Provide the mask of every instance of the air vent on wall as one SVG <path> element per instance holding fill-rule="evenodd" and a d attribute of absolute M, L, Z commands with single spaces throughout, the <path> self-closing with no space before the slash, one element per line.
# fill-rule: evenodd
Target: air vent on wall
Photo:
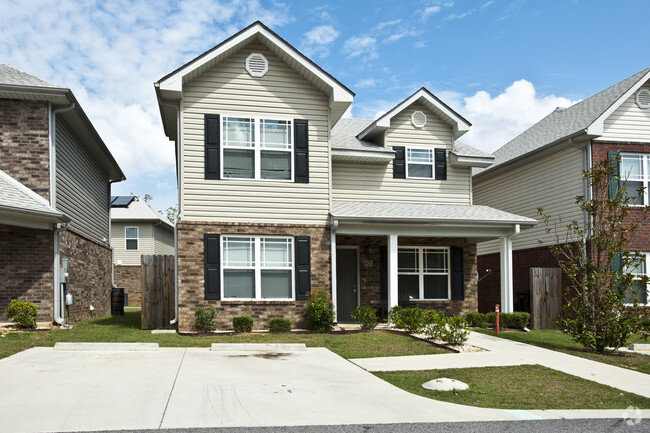
<path fill-rule="evenodd" d="M 425 114 L 421 111 L 416 111 L 412 113 L 411 120 L 412 124 L 416 127 L 420 128 L 424 126 L 425 126 L 426 122 L 427 119 Z"/>
<path fill-rule="evenodd" d="M 265 75 L 268 71 L 268 62 L 264 55 L 260 53 L 251 53 L 246 59 L 246 69 L 249 74 L 254 77 L 261 77 Z"/>
<path fill-rule="evenodd" d="M 650 109 L 650 90 L 645 88 L 640 90 L 639 90 L 636 95 L 636 102 L 639 107 L 643 109 Z"/>

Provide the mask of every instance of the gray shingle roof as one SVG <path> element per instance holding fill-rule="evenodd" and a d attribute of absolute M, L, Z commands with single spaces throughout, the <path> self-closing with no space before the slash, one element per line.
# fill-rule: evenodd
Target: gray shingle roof
<path fill-rule="evenodd" d="M 42 87 L 64 89 L 64 87 L 54 84 L 30 74 L 26 73 L 6 64 L 0 64 L 0 84 L 9 85 L 23 86 Z"/>
<path fill-rule="evenodd" d="M 160 221 L 171 229 L 174 226 L 159 212 L 155 210 L 145 202 L 137 197 L 126 207 L 112 207 L 110 211 L 111 221 Z"/>
<path fill-rule="evenodd" d="M 529 226 L 537 224 L 536 220 L 506 212 L 486 206 L 472 205 L 453 205 L 410 203 L 347 201 L 333 201 L 331 213 L 335 218 L 348 219 L 387 220 L 395 220 L 403 222 L 413 221 L 430 222 L 448 222 L 484 224 L 498 223 L 509 224 L 518 224 Z"/>
<path fill-rule="evenodd" d="M 0 171 L 0 209 L 20 213 L 37 214 L 52 220 L 53 221 L 65 221 L 70 220 L 65 215 L 49 206 L 49 202 L 35 192 L 1 170 Z"/>
<path fill-rule="evenodd" d="M 562 141 L 585 130 L 601 116 L 641 79 L 650 72 L 650 67 L 570 107 L 562 109 L 558 108 L 524 132 L 494 152 L 495 160 L 494 164 L 486 169 L 475 169 L 474 175 L 492 170 L 507 162 L 557 142 Z"/>
<path fill-rule="evenodd" d="M 369 151 L 378 152 L 383 152 L 394 155 L 393 151 L 377 144 L 368 141 L 360 140 L 355 137 L 373 122 L 371 119 L 361 119 L 341 118 L 332 129 L 331 135 L 332 149 L 337 150 Z"/>

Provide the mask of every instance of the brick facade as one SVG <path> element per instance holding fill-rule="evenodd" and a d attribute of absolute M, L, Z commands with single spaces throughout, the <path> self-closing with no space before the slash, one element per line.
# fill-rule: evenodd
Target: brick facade
<path fill-rule="evenodd" d="M 90 305 L 94 306 L 93 317 L 100 317 L 110 315 L 111 279 L 111 250 L 106 246 L 94 242 L 73 231 L 69 230 L 61 232 L 60 251 L 62 259 L 69 259 L 69 277 L 66 289 L 72 294 L 74 303 L 70 308 L 69 322 L 74 322 L 91 318 Z"/>
<path fill-rule="evenodd" d="M 53 294 L 54 276 L 53 272 L 54 250 L 54 236 L 52 231 L 35 229 L 4 225 L 0 225 L 0 321 L 6 321 L 6 309 L 13 298 L 23 301 L 32 302 L 38 307 L 39 316 L 37 320 L 40 322 L 53 321 Z"/>
<path fill-rule="evenodd" d="M 49 186 L 50 182 L 49 159 L 49 107 L 47 102 L 0 99 L 0 169 L 37 193 L 49 201 Z"/>
<path fill-rule="evenodd" d="M 267 329 L 270 318 L 283 317 L 291 320 L 293 328 L 305 328 L 303 316 L 306 301 L 272 301 L 204 300 L 204 234 L 210 234 L 297 236 L 310 236 L 311 248 L 311 287 L 323 286 L 329 288 L 331 283 L 330 248 L 330 232 L 328 227 L 315 225 L 298 225 L 196 222 L 178 221 L 178 295 L 179 309 L 178 332 L 194 332 L 195 307 L 213 306 L 220 310 L 216 321 L 218 330 L 232 330 L 232 318 L 239 315 L 251 315 L 254 319 L 254 329 Z"/>
<path fill-rule="evenodd" d="M 114 268 L 114 283 L 117 287 L 124 288 L 127 299 L 127 305 L 132 306 L 141 306 L 142 294 L 142 271 L 141 266 L 124 266 L 116 265 Z"/>

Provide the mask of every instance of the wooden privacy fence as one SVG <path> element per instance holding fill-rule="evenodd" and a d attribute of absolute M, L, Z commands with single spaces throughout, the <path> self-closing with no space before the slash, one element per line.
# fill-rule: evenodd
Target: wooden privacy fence
<path fill-rule="evenodd" d="M 562 279 L 561 269 L 557 268 L 530 268 L 531 314 L 531 324 L 534 329 L 543 329 L 558 328 L 551 320 L 560 314 L 562 305 Z"/>
<path fill-rule="evenodd" d="M 142 286 L 141 329 L 173 328 L 169 323 L 174 317 L 174 255 L 145 255 L 141 256 Z"/>

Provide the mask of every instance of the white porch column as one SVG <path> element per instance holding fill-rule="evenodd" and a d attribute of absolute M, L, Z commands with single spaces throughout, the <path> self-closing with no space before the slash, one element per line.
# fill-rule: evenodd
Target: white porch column
<path fill-rule="evenodd" d="M 388 307 L 389 311 L 393 307 L 398 305 L 398 235 L 388 235 L 388 290 Z"/>
<path fill-rule="evenodd" d="M 500 312 L 509 313 L 513 312 L 513 280 L 512 257 L 512 241 L 510 236 L 501 237 L 501 249 L 500 253 L 501 263 L 500 267 L 501 271 L 501 301 Z"/>
<path fill-rule="evenodd" d="M 336 235 L 335 231 L 337 227 L 333 226 L 331 232 L 331 290 L 332 300 L 334 307 L 334 321 L 337 322 L 338 309 L 337 306 L 337 266 L 336 243 Z"/>

